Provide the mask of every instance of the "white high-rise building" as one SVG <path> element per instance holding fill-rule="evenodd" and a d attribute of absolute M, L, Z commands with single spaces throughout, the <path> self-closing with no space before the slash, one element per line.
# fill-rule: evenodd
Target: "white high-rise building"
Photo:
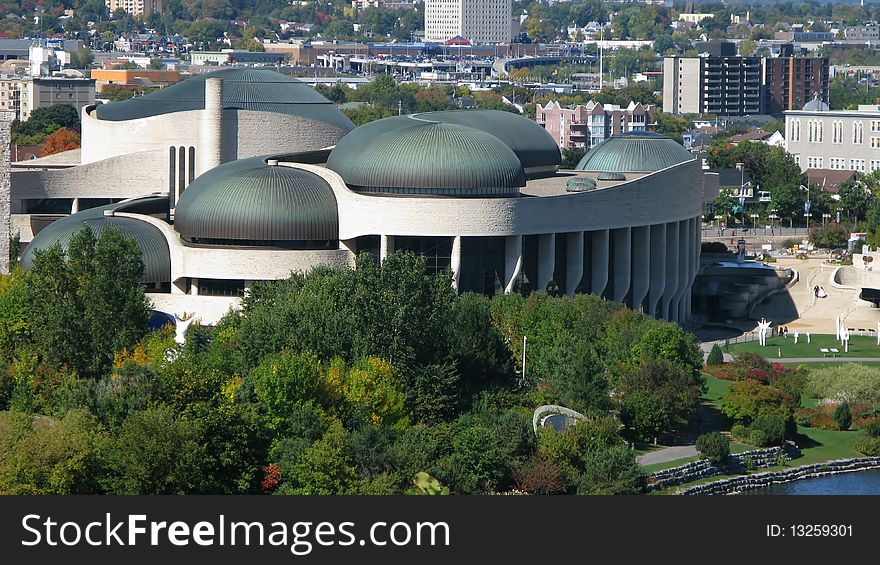
<path fill-rule="evenodd" d="M 458 36 L 475 43 L 509 43 L 512 38 L 512 25 L 511 18 L 512 0 L 425 0 L 425 40 L 429 42 L 444 42 Z"/>

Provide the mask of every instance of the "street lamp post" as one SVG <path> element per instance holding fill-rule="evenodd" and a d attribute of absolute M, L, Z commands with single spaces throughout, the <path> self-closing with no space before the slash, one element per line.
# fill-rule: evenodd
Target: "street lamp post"
<path fill-rule="evenodd" d="M 774 221 L 774 220 L 778 218 L 778 216 L 776 213 L 778 210 L 774 208 L 769 211 L 771 212 L 767 219 L 770 219 L 771 226 L 771 230 L 773 229 Z M 781 227 L 781 219 L 780 221 L 780 229 Z"/>
<path fill-rule="evenodd" d="M 759 215 L 755 213 L 753 213 L 749 216 L 752 218 L 752 228 L 757 231 L 757 219 Z"/>
<path fill-rule="evenodd" d="M 831 214 L 827 213 L 823 213 L 822 217 L 823 221 L 823 227 L 824 229 L 826 225 L 826 221 L 831 218 Z"/>

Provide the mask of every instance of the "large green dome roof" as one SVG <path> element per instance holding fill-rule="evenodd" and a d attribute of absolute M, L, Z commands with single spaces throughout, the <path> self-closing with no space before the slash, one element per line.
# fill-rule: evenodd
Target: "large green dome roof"
<path fill-rule="evenodd" d="M 168 198 L 145 198 L 126 202 L 107 205 L 83 211 L 54 221 L 36 235 L 27 247 L 22 257 L 22 266 L 26 269 L 31 269 L 35 251 L 48 249 L 59 242 L 65 252 L 71 239 L 85 227 L 89 228 L 97 239 L 104 229 L 115 228 L 124 236 L 133 238 L 141 251 L 145 269 L 140 281 L 144 283 L 158 283 L 169 282 L 171 278 L 171 264 L 168 243 L 163 233 L 153 225 L 133 218 L 116 216 L 105 216 L 104 212 L 110 210 L 138 213 L 148 213 L 163 208 L 167 213 Z"/>
<path fill-rule="evenodd" d="M 541 126 L 532 120 L 514 113 L 496 110 L 452 110 L 423 113 L 414 115 L 420 118 L 443 122 L 460 124 L 482 130 L 497 137 L 509 146 L 519 158 L 528 177 L 553 174 L 561 163 L 561 154 L 558 146 L 551 135 Z"/>
<path fill-rule="evenodd" d="M 650 132 L 631 132 L 613 136 L 588 151 L 577 165 L 575 170 L 594 172 L 650 173 L 694 159 L 694 156 L 681 145 L 666 136 Z"/>
<path fill-rule="evenodd" d="M 352 130 L 355 126 L 334 104 L 308 85 L 296 79 L 271 70 L 257 69 L 231 68 L 191 77 L 147 95 L 123 101 L 97 105 L 95 111 L 99 120 L 122 121 L 178 112 L 205 109 L 205 81 L 210 78 L 223 78 L 222 104 L 224 109 L 238 109 L 282 113 L 331 124 L 345 130 Z"/>
<path fill-rule="evenodd" d="M 335 195 L 327 182 L 313 173 L 276 164 L 265 157 L 256 157 L 229 162 L 219 166 L 196 178 L 181 195 L 175 210 L 175 229 L 182 235 L 188 238 L 270 242 L 295 241 L 321 241 L 338 239 L 338 213 Z"/>
<path fill-rule="evenodd" d="M 525 185 L 525 175 L 519 159 L 510 147 L 497 137 L 480 129 L 454 123 L 439 122 L 414 116 L 399 116 L 371 122 L 356 129 L 340 140 L 328 158 L 327 167 L 338 173 L 352 190 L 373 193 L 472 197 L 513 196 L 518 195 L 518 188 Z"/>

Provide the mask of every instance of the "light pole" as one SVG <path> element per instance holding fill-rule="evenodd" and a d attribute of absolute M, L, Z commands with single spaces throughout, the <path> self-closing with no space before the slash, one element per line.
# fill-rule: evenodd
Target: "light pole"
<path fill-rule="evenodd" d="M 774 208 L 769 211 L 771 212 L 767 219 L 770 219 L 771 226 L 771 230 L 772 232 L 774 221 L 774 220 L 778 218 L 778 216 L 776 213 L 778 210 Z M 780 229 L 781 227 L 781 219 L 780 221 Z"/>
<path fill-rule="evenodd" d="M 823 227 L 824 229 L 826 225 L 826 221 L 831 218 L 831 214 L 827 213 L 823 213 L 822 217 L 823 219 Z"/>
<path fill-rule="evenodd" d="M 752 228 L 757 231 L 757 219 L 759 215 L 755 213 L 753 213 L 749 216 L 752 218 L 753 225 L 752 223 Z"/>

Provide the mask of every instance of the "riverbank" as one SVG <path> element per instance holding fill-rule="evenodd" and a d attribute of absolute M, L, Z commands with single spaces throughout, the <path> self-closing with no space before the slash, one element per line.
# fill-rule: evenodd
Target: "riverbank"
<path fill-rule="evenodd" d="M 698 485 L 681 490 L 678 494 L 685 495 L 713 495 L 738 494 L 747 490 L 812 478 L 845 473 L 849 473 L 873 469 L 880 469 L 880 457 L 862 457 L 818 463 L 781 470 L 757 473 L 727 478 Z"/>

